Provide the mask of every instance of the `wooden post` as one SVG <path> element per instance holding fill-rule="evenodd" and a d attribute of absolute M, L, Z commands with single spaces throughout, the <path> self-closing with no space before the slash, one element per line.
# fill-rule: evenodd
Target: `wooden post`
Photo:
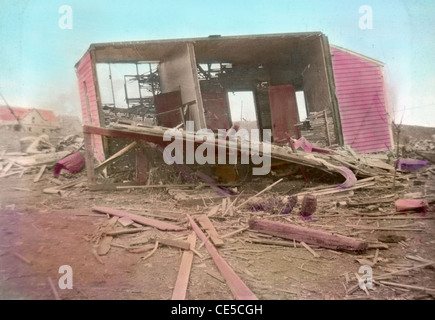
<path fill-rule="evenodd" d="M 94 169 L 94 161 L 93 163 L 94 152 L 92 138 L 92 134 L 86 133 L 84 133 L 85 155 L 85 161 L 87 173 L 88 180 L 90 184 L 95 184 L 96 181 Z"/>
<path fill-rule="evenodd" d="M 324 111 L 325 125 L 327 137 L 328 142 L 328 146 L 332 145 L 331 144 L 331 140 L 329 128 L 328 123 L 327 111 L 325 109 Z"/>
<path fill-rule="evenodd" d="M 144 184 L 147 182 L 148 176 L 148 161 L 145 149 L 140 143 L 139 145 L 136 149 L 136 176 L 137 180 L 140 184 Z"/>

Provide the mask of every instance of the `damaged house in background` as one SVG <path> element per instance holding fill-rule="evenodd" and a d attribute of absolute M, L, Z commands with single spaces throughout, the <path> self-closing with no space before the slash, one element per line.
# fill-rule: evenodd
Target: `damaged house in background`
<path fill-rule="evenodd" d="M 136 173 L 139 184 L 147 181 L 147 152 L 131 141 L 140 140 L 162 146 L 162 130 L 153 129 L 157 126 L 167 128 L 183 128 L 187 121 L 193 121 L 196 129 L 208 128 L 215 132 L 219 129 L 230 129 L 236 122 L 243 128 L 271 129 L 272 158 L 277 161 L 286 161 L 309 166 L 321 165 L 337 172 L 335 165 L 329 165 L 324 158 L 315 159 L 293 154 L 279 147 L 294 146 L 294 142 L 303 137 L 318 148 L 347 145 L 361 153 L 383 152 L 392 148 L 392 139 L 388 106 L 386 100 L 382 63 L 342 48 L 329 45 L 327 37 L 319 32 L 222 37 L 212 36 L 204 38 L 92 44 L 76 66 L 83 115 L 88 179 L 95 184 L 94 158 L 100 163 L 95 169 L 106 167 L 115 156 L 135 148 Z"/>

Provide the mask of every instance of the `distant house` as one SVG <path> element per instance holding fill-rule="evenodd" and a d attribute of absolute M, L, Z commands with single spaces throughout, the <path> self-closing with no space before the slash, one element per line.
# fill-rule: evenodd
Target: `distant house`
<path fill-rule="evenodd" d="M 24 108 L 16 107 L 0 106 L 0 128 L 11 130 L 33 133 L 39 134 L 56 132 L 60 128 L 59 121 L 53 112 L 54 111 L 32 108 Z"/>

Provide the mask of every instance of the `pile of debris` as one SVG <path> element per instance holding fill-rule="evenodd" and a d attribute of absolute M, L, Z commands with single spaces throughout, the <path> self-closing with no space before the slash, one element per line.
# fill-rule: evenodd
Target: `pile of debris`
<path fill-rule="evenodd" d="M 435 136 L 433 134 L 432 139 L 416 140 L 410 142 L 402 147 L 402 153 L 403 157 L 408 158 L 413 158 L 420 159 L 428 161 L 433 164 L 435 164 Z"/>
<path fill-rule="evenodd" d="M 33 181 L 38 183 L 46 169 L 55 168 L 55 177 L 59 174 L 61 170 L 65 170 L 73 174 L 81 171 L 84 166 L 83 148 L 84 148 L 83 138 L 77 135 L 68 136 L 61 140 L 57 145 L 53 145 L 50 141 L 48 135 L 45 134 L 38 137 L 27 137 L 20 139 L 21 152 L 7 152 L 3 150 L 0 155 L 0 178 L 3 178 L 17 175 L 21 178 L 26 173 L 37 173 Z"/>

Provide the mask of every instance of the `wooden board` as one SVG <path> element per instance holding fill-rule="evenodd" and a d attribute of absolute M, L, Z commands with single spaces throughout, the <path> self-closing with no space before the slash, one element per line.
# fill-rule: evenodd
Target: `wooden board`
<path fill-rule="evenodd" d="M 158 220 L 152 219 L 137 215 L 124 211 L 106 207 L 93 207 L 92 210 L 94 211 L 103 213 L 120 217 L 126 217 L 138 223 L 154 227 L 160 230 L 167 231 L 182 231 L 187 229 L 185 228 L 164 222 Z"/>
<path fill-rule="evenodd" d="M 201 241 L 205 242 L 205 246 L 210 254 L 221 274 L 225 279 L 230 289 L 234 296 L 238 300 L 259 300 L 255 295 L 246 285 L 228 264 L 219 254 L 217 250 L 207 239 L 207 238 L 196 223 L 193 220 L 189 215 L 188 217 L 189 221 L 193 229 Z"/>
<path fill-rule="evenodd" d="M 198 221 L 202 228 L 204 228 L 208 235 L 210 235 L 210 238 L 213 243 L 216 247 L 223 246 L 224 244 L 223 240 L 220 237 L 215 228 L 209 219 L 206 215 L 201 215 L 196 217 L 197 221 Z"/>
<path fill-rule="evenodd" d="M 178 248 L 185 250 L 189 250 L 190 248 L 191 247 L 189 242 L 178 240 L 169 239 L 165 238 L 157 238 L 156 240 L 161 244 Z"/>
<path fill-rule="evenodd" d="M 193 251 L 184 251 L 182 257 L 180 265 L 179 271 L 176 282 L 174 288 L 171 300 L 185 300 L 190 274 L 192 264 L 194 255 Z M 194 231 L 188 237 L 188 241 L 190 248 L 195 248 L 196 242 L 196 236 Z"/>

